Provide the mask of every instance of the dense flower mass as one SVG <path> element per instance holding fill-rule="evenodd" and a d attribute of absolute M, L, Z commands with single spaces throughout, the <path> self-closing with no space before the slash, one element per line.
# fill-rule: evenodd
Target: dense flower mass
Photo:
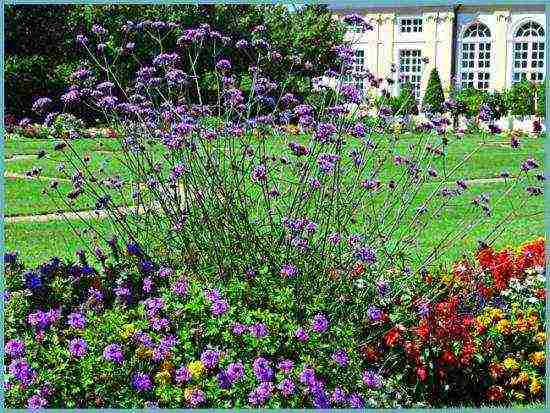
<path fill-rule="evenodd" d="M 439 281 L 450 287 L 444 295 L 431 302 L 418 297 L 411 303 L 386 299 L 398 286 L 392 278 L 377 281 L 378 301 L 367 308 L 364 323 L 385 333 L 369 340 L 355 343 L 348 340 L 339 320 L 330 321 L 324 313 L 317 311 L 303 327 L 293 328 L 296 322 L 272 312 L 247 326 L 233 320 L 251 320 L 258 316 L 244 306 L 225 320 L 209 314 L 208 307 L 226 296 L 228 301 L 239 300 L 234 292 L 218 288 L 205 290 L 203 295 L 183 297 L 170 291 L 170 278 L 182 276 L 164 266 L 159 272 L 162 298 L 146 295 L 135 301 L 138 312 L 128 313 L 118 299 L 103 302 L 103 307 L 89 306 L 89 296 L 75 284 L 77 301 L 64 304 L 60 311 L 34 311 L 31 318 L 45 319 L 37 336 L 24 336 L 25 326 L 17 327 L 18 334 L 9 333 L 5 346 L 8 380 L 8 401 L 18 394 L 28 394 L 24 404 L 30 408 L 51 407 L 62 404 L 65 385 L 56 380 L 56 373 L 36 364 L 37 357 L 50 357 L 59 352 L 44 339 L 66 342 L 65 361 L 79 377 L 84 377 L 89 360 L 98 360 L 98 374 L 118 389 L 112 403 L 124 394 L 135 405 L 146 405 L 157 391 L 183 392 L 183 406 L 218 406 L 219 395 L 242 387 L 243 402 L 250 406 L 270 406 L 272 402 L 292 404 L 293 397 L 300 393 L 311 407 L 349 407 L 414 405 L 428 398 L 439 403 L 456 403 L 463 397 L 459 386 L 475 383 L 478 402 L 484 404 L 542 400 L 545 362 L 544 301 L 544 240 L 538 239 L 517 248 L 498 251 L 486 247 L 477 254 L 478 264 L 462 260 L 456 263 L 450 273 L 439 275 L 435 273 L 422 281 L 426 286 Z M 18 304 L 23 297 L 30 297 L 30 304 L 41 297 L 16 279 L 24 271 L 17 258 L 6 256 L 8 278 L 7 321 L 11 326 L 15 316 L 26 310 Z M 53 259 L 38 268 L 51 268 L 43 288 L 50 292 L 56 279 L 83 270 L 79 264 L 65 264 Z M 269 330 L 277 331 L 279 342 L 303 349 L 288 359 L 270 349 Z M 182 405 L 176 400 L 157 396 L 154 402 L 167 406 Z M 197 328 L 213 336 L 197 346 Z M 414 315 L 398 325 L 392 320 L 404 311 Z M 167 330 L 156 328 L 150 321 L 166 318 Z M 188 275 L 189 288 L 195 292 L 200 283 L 198 279 Z M 388 403 L 387 394 L 400 394 L 401 404 Z M 409 395 L 399 393 L 398 387 L 410 383 Z M 104 288 L 109 279 L 102 276 L 106 268 L 97 270 Z M 186 311 L 177 310 L 180 302 L 188 302 Z M 174 331 L 189 331 L 188 335 L 173 336 Z M 395 359 L 393 367 L 387 363 L 388 356 Z M 248 330 L 253 341 L 242 336 Z M 140 292 L 134 291 L 130 295 L 136 299 Z M 194 330 L 186 330 L 188 325 L 195 325 Z M 70 336 L 79 332 L 84 338 Z"/>

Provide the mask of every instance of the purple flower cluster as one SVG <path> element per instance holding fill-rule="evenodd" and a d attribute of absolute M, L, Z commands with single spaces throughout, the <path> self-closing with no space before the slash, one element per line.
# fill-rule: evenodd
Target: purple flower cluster
<path fill-rule="evenodd" d="M 81 338 L 73 338 L 69 343 L 69 352 L 71 356 L 76 358 L 80 358 L 87 354 L 88 349 L 87 346 L 86 342 Z"/>
<path fill-rule="evenodd" d="M 281 268 L 280 272 L 281 276 L 287 278 L 291 278 L 295 277 L 298 273 L 298 268 L 294 265 L 287 263 L 285 263 Z"/>
<path fill-rule="evenodd" d="M 148 391 L 152 389 L 152 382 L 150 376 L 147 374 L 142 372 L 138 372 L 134 374 L 132 381 L 132 386 L 139 392 L 144 392 Z"/>
<path fill-rule="evenodd" d="M 107 360 L 116 363 L 121 364 L 124 358 L 124 357 L 121 346 L 115 343 L 114 343 L 105 347 L 103 354 L 103 357 Z"/>
<path fill-rule="evenodd" d="M 215 350 L 205 350 L 201 355 L 200 359 L 206 368 L 211 369 L 215 368 L 217 365 L 220 359 L 220 352 Z"/>
<path fill-rule="evenodd" d="M 321 171 L 326 174 L 329 174 L 333 172 L 336 166 L 336 164 L 340 159 L 339 155 L 324 153 L 320 154 L 317 160 L 318 165 Z"/>
<path fill-rule="evenodd" d="M 254 360 L 252 367 L 253 367 L 253 371 L 257 379 L 262 382 L 270 382 L 274 377 L 274 372 L 270 365 L 269 361 L 266 358 L 259 357 Z"/>
<path fill-rule="evenodd" d="M 221 316 L 229 311 L 229 304 L 227 300 L 223 299 L 217 289 L 212 289 L 214 290 L 205 291 L 205 297 L 210 301 L 211 305 L 211 313 L 215 316 Z"/>

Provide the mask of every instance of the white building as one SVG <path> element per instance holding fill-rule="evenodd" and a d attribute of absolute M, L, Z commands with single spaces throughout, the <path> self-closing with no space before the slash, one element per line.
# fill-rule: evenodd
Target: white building
<path fill-rule="evenodd" d="M 484 6 L 400 6 L 398 2 L 393 6 L 355 6 L 351 7 L 331 6 L 337 18 L 352 13 L 361 14 L 373 26 L 373 30 L 365 31 L 353 26 L 345 37 L 353 42 L 356 53 L 356 70 L 367 69 L 380 78 L 392 76 L 396 82 L 400 78 L 409 81 L 416 90 L 417 96 L 422 97 L 432 68 L 437 67 L 444 89 L 448 89 L 454 78 L 458 87 L 473 87 L 485 90 L 501 90 L 523 79 L 540 81 L 547 76 L 545 49 L 547 35 L 544 5 L 530 4 L 528 0 L 513 6 L 488 5 Z M 392 63 L 397 67 L 396 73 L 391 73 Z"/>

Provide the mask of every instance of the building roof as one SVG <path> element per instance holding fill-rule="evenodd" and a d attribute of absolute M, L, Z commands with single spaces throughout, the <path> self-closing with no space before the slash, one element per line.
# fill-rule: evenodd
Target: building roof
<path fill-rule="evenodd" d="M 542 6 L 548 4 L 548 0 L 453 0 L 376 0 L 372 1 L 360 0 L 343 0 L 338 2 L 334 1 L 328 3 L 330 9 L 335 10 L 340 10 L 362 8 L 385 8 L 389 7 L 396 8 L 427 7 L 442 7 L 465 6 L 534 6 L 538 5 Z"/>

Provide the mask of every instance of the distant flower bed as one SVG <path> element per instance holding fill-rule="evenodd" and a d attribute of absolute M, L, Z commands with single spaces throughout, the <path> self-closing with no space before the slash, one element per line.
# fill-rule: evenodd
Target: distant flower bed
<path fill-rule="evenodd" d="M 42 139 L 53 139 L 51 138 L 63 139 L 96 138 L 94 139 L 109 138 L 113 139 L 118 137 L 117 131 L 110 127 L 96 128 L 88 127 L 80 120 L 69 114 L 60 114 L 53 112 L 47 117 L 43 123 L 34 123 L 28 118 L 24 118 L 18 121 L 11 115 L 5 116 L 5 126 L 8 137 L 17 138 Z"/>
<path fill-rule="evenodd" d="M 412 289 L 402 289 L 398 270 L 384 274 L 372 285 L 364 285 L 364 291 L 374 289 L 371 303 L 356 315 L 355 324 L 322 310 L 309 314 L 298 313 L 290 289 L 268 289 L 266 274 L 251 272 L 221 288 L 203 283 L 201 275 L 165 267 L 158 268 L 141 255 L 139 246 L 131 244 L 124 248 L 113 241 L 110 253 L 95 251 L 103 264 L 94 269 L 83 252 L 73 264 L 54 258 L 33 269 L 27 269 L 14 253 L 6 254 L 5 364 L 7 368 L 6 397 L 7 407 L 117 407 L 121 408 L 160 407 L 374 407 L 525 404 L 544 401 L 544 240 L 539 238 L 514 250 L 480 249 L 476 262 L 458 261 L 450 271 L 425 275 Z M 355 267 L 350 274 L 340 274 L 364 283 L 362 267 Z M 428 300 L 425 290 L 436 287 L 440 294 Z M 293 268 L 285 268 L 280 276 L 289 277 Z"/>

